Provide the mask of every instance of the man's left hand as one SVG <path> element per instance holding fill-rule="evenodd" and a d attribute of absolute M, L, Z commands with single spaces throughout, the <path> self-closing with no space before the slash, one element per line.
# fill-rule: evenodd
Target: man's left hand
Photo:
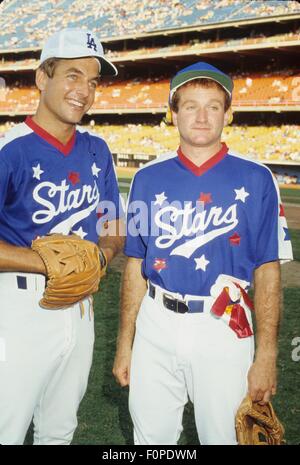
<path fill-rule="evenodd" d="M 248 391 L 252 401 L 257 402 L 264 404 L 270 401 L 271 396 L 276 394 L 277 378 L 276 361 L 270 360 L 263 361 L 259 360 L 256 360 L 251 367 L 248 373 Z"/>

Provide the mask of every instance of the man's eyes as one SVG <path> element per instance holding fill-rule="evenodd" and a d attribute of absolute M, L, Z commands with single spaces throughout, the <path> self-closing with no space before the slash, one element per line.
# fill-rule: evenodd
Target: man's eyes
<path fill-rule="evenodd" d="M 93 89 L 97 89 L 96 88 L 98 84 L 98 82 L 96 81 L 92 81 L 91 80 L 90 85 Z"/>
<path fill-rule="evenodd" d="M 67 77 L 69 79 L 72 81 L 78 81 L 79 77 L 80 76 L 74 73 L 70 73 L 72 74 L 68 74 Z M 97 80 L 93 80 L 89 82 L 89 86 L 93 89 L 97 89 L 96 88 L 98 84 L 98 82 Z"/>
<path fill-rule="evenodd" d="M 192 110 L 196 109 L 196 105 L 190 104 L 191 105 L 187 105 L 185 106 L 186 110 Z M 218 111 L 220 107 L 216 105 L 211 105 L 207 108 L 214 110 L 214 111 Z"/>

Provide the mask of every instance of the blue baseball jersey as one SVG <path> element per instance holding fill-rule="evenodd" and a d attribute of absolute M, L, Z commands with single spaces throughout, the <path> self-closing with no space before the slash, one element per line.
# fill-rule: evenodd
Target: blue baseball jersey
<path fill-rule="evenodd" d="M 66 234 L 75 233 L 83 238 L 97 243 L 101 226 L 105 219 L 110 220 L 118 218 L 123 215 L 112 156 L 104 140 L 80 128 L 76 129 L 70 141 L 64 145 L 36 124 L 29 116 L 24 122 L 11 129 L 0 142 L 0 239 L 14 245 L 29 246 L 36 237 L 55 232 Z"/>
<path fill-rule="evenodd" d="M 263 165 L 245 158 L 228 150 L 226 144 L 222 144 L 221 150 L 198 168 L 180 151 L 164 155 L 146 165 L 137 172 L 132 182 L 127 213 L 127 234 L 125 252 L 127 256 L 143 259 L 142 268 L 143 275 L 154 283 L 170 291 L 182 294 L 201 295 L 210 295 L 210 289 L 220 274 L 226 274 L 251 283 L 254 269 L 267 262 L 292 259 L 291 244 L 276 182 L 270 170 Z"/>

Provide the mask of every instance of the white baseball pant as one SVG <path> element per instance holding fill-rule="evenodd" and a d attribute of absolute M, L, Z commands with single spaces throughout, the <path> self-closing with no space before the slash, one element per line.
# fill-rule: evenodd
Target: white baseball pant
<path fill-rule="evenodd" d="M 82 306 L 76 304 L 64 310 L 44 310 L 38 304 L 44 290 L 45 279 L 42 275 L 23 273 L 0 273 L 0 435 L 0 443 L 11 445 L 23 443 L 33 416 L 34 422 L 34 445 L 49 445 L 70 444 L 77 425 L 77 410 L 86 390 L 92 358 L 94 339 L 94 322 L 91 298 L 85 299 Z"/>
<path fill-rule="evenodd" d="M 164 307 L 162 301 L 162 289 L 156 286 L 156 296 L 154 301 L 147 293 L 144 298 L 136 322 L 136 333 L 133 348 L 130 379 L 129 407 L 134 426 L 135 445 L 169 445 L 176 444 L 182 431 L 182 419 L 184 407 L 190 397 L 194 407 L 195 420 L 199 440 L 202 445 L 232 445 L 237 444 L 235 430 L 235 414 L 247 391 L 247 373 L 252 363 L 254 350 L 254 336 L 240 340 L 232 329 L 222 321 L 213 317 L 209 312 L 212 302 L 211 298 L 206 298 L 203 313 L 192 313 L 178 314 Z M 248 318 L 251 324 L 251 316 L 247 313 Z"/>

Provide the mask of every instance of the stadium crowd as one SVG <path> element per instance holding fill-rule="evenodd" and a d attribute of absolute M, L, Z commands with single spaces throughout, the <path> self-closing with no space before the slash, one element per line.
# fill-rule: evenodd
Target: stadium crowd
<path fill-rule="evenodd" d="M 268 161 L 287 161 L 300 162 L 299 137 L 300 126 L 294 125 L 284 125 L 271 127 L 261 126 L 230 126 L 225 128 L 223 133 L 225 142 L 232 148 L 253 159 Z M 95 125 L 93 129 L 105 138 L 108 142 L 113 152 L 139 153 L 144 154 L 154 155 L 178 148 L 178 140 L 176 129 L 172 126 L 166 126 L 163 122 L 161 125 L 151 126 L 142 125 L 106 126 L 99 126 Z"/>
<path fill-rule="evenodd" d="M 234 125 L 225 128 L 223 134 L 224 140 L 229 147 L 252 159 L 267 162 L 265 163 L 276 161 L 290 162 L 300 163 L 299 137 L 300 125 L 264 126 L 238 126 Z M 93 119 L 87 129 L 91 130 L 97 133 L 107 141 L 112 152 L 116 153 L 120 152 L 129 154 L 148 155 L 156 156 L 162 153 L 172 150 L 176 150 L 179 142 L 176 130 L 173 126 L 166 125 L 163 121 L 160 125 L 151 126 L 144 124 L 110 125 L 97 125 Z M 15 123 L 7 122 L 4 124 L 0 125 L 0 138 Z"/>
<path fill-rule="evenodd" d="M 217 50 L 227 48 L 229 49 L 239 47 L 244 47 L 261 45 L 274 44 L 285 42 L 300 41 L 300 28 L 295 31 L 287 33 L 268 36 L 261 34 L 257 36 L 248 37 L 233 39 L 219 40 L 209 39 L 207 40 L 193 39 L 184 44 L 180 45 L 174 44 L 161 47 L 140 47 L 135 49 L 117 50 L 119 51 L 106 50 L 107 56 L 111 59 L 116 61 L 141 59 L 146 56 L 146 57 L 175 56 L 182 53 L 191 54 L 201 51 L 203 52 L 207 50 L 213 49 Z M 39 59 L 31 58 L 16 60 L 6 59 L 3 54 L 0 63 L 0 72 L 7 70 L 36 69 L 39 63 Z"/>
<path fill-rule="evenodd" d="M 233 96 L 233 106 L 259 107 L 264 106 L 287 106 L 300 105 L 300 93 L 299 89 L 300 79 L 300 72 L 296 73 L 292 70 L 282 70 L 278 73 L 270 72 L 253 75 L 246 73 L 242 73 L 234 77 L 235 86 Z M 147 79 L 137 78 L 126 81 L 114 81 L 102 83 L 97 89 L 93 112 L 117 109 L 147 109 L 160 110 L 166 107 L 168 99 L 169 87 L 169 78 L 163 77 L 156 77 Z M 17 113 L 35 112 L 39 96 L 36 87 L 27 87 L 19 81 L 11 85 L 7 85 L 2 91 L 0 101 L 0 113 Z"/>
<path fill-rule="evenodd" d="M 129 2 L 125 0 L 111 0 L 107 2 L 97 2 L 91 0 L 33 0 L 29 3 L 25 0 L 18 0 L 17 5 L 18 14 L 16 16 L 16 2 L 5 0 L 0 7 L 0 42 L 2 49 L 39 47 L 46 37 L 62 27 L 85 25 L 97 32 L 102 39 L 112 37 L 140 34 L 165 29 L 173 29 L 199 25 L 259 17 L 298 13 L 300 12 L 300 4 L 296 1 L 244 1 L 241 8 L 241 0 L 223 0 L 216 2 L 209 0 L 133 0 Z"/>
<path fill-rule="evenodd" d="M 233 21 L 270 16 L 300 14 L 300 4 L 296 1 L 263 1 L 221 0 L 217 2 L 210 0 L 142 0 L 99 2 L 92 0 L 34 0 L 30 2 L 5 0 L 0 4 L 0 44 L 2 49 L 39 48 L 46 37 L 60 28 L 70 26 L 86 27 L 97 32 L 101 39 L 117 37 L 134 37 L 143 33 L 201 25 Z M 257 126 L 243 125 L 233 125 L 224 129 L 224 141 L 232 148 L 253 159 L 269 163 L 300 163 L 299 125 L 263 126 L 257 122 Z M 233 107 L 253 107 L 259 111 L 261 107 L 271 107 L 300 106 L 300 71 L 281 68 L 279 72 L 266 65 L 263 73 L 246 72 L 233 75 L 235 83 L 233 98 Z M 90 113 L 133 111 L 164 112 L 166 108 L 169 91 L 169 76 L 161 76 L 123 80 L 105 81 L 97 88 L 95 103 Z M 134 124 L 118 125 L 98 125 L 92 119 L 89 127 L 106 138 L 113 153 L 134 154 L 141 160 L 178 147 L 177 131 L 163 122 L 159 125 Z M 108 50 L 108 56 L 113 60 L 119 61 L 140 58 L 144 56 L 178 55 L 206 51 L 214 54 L 216 49 L 260 45 L 277 42 L 300 41 L 300 30 L 295 28 L 289 32 L 273 34 L 269 29 L 268 36 L 254 29 L 248 37 L 235 37 L 223 39 L 210 33 L 205 40 L 195 38 L 181 44 L 147 47 L 143 45 L 137 49 L 118 51 Z M 26 74 L 26 82 L 21 80 L 13 82 L 10 76 L 8 85 L 0 76 L 0 114 L 9 116 L 35 113 L 39 97 L 37 89 L 29 84 L 30 80 Z M 6 60 L 3 53 L 0 64 L 0 72 L 7 70 L 36 69 L 38 60 L 29 57 L 18 61 Z M 295 175 L 277 172 L 278 181 L 287 184 L 300 184 L 300 179 Z M 0 138 L 14 122 L 8 122 L 0 126 Z"/>

